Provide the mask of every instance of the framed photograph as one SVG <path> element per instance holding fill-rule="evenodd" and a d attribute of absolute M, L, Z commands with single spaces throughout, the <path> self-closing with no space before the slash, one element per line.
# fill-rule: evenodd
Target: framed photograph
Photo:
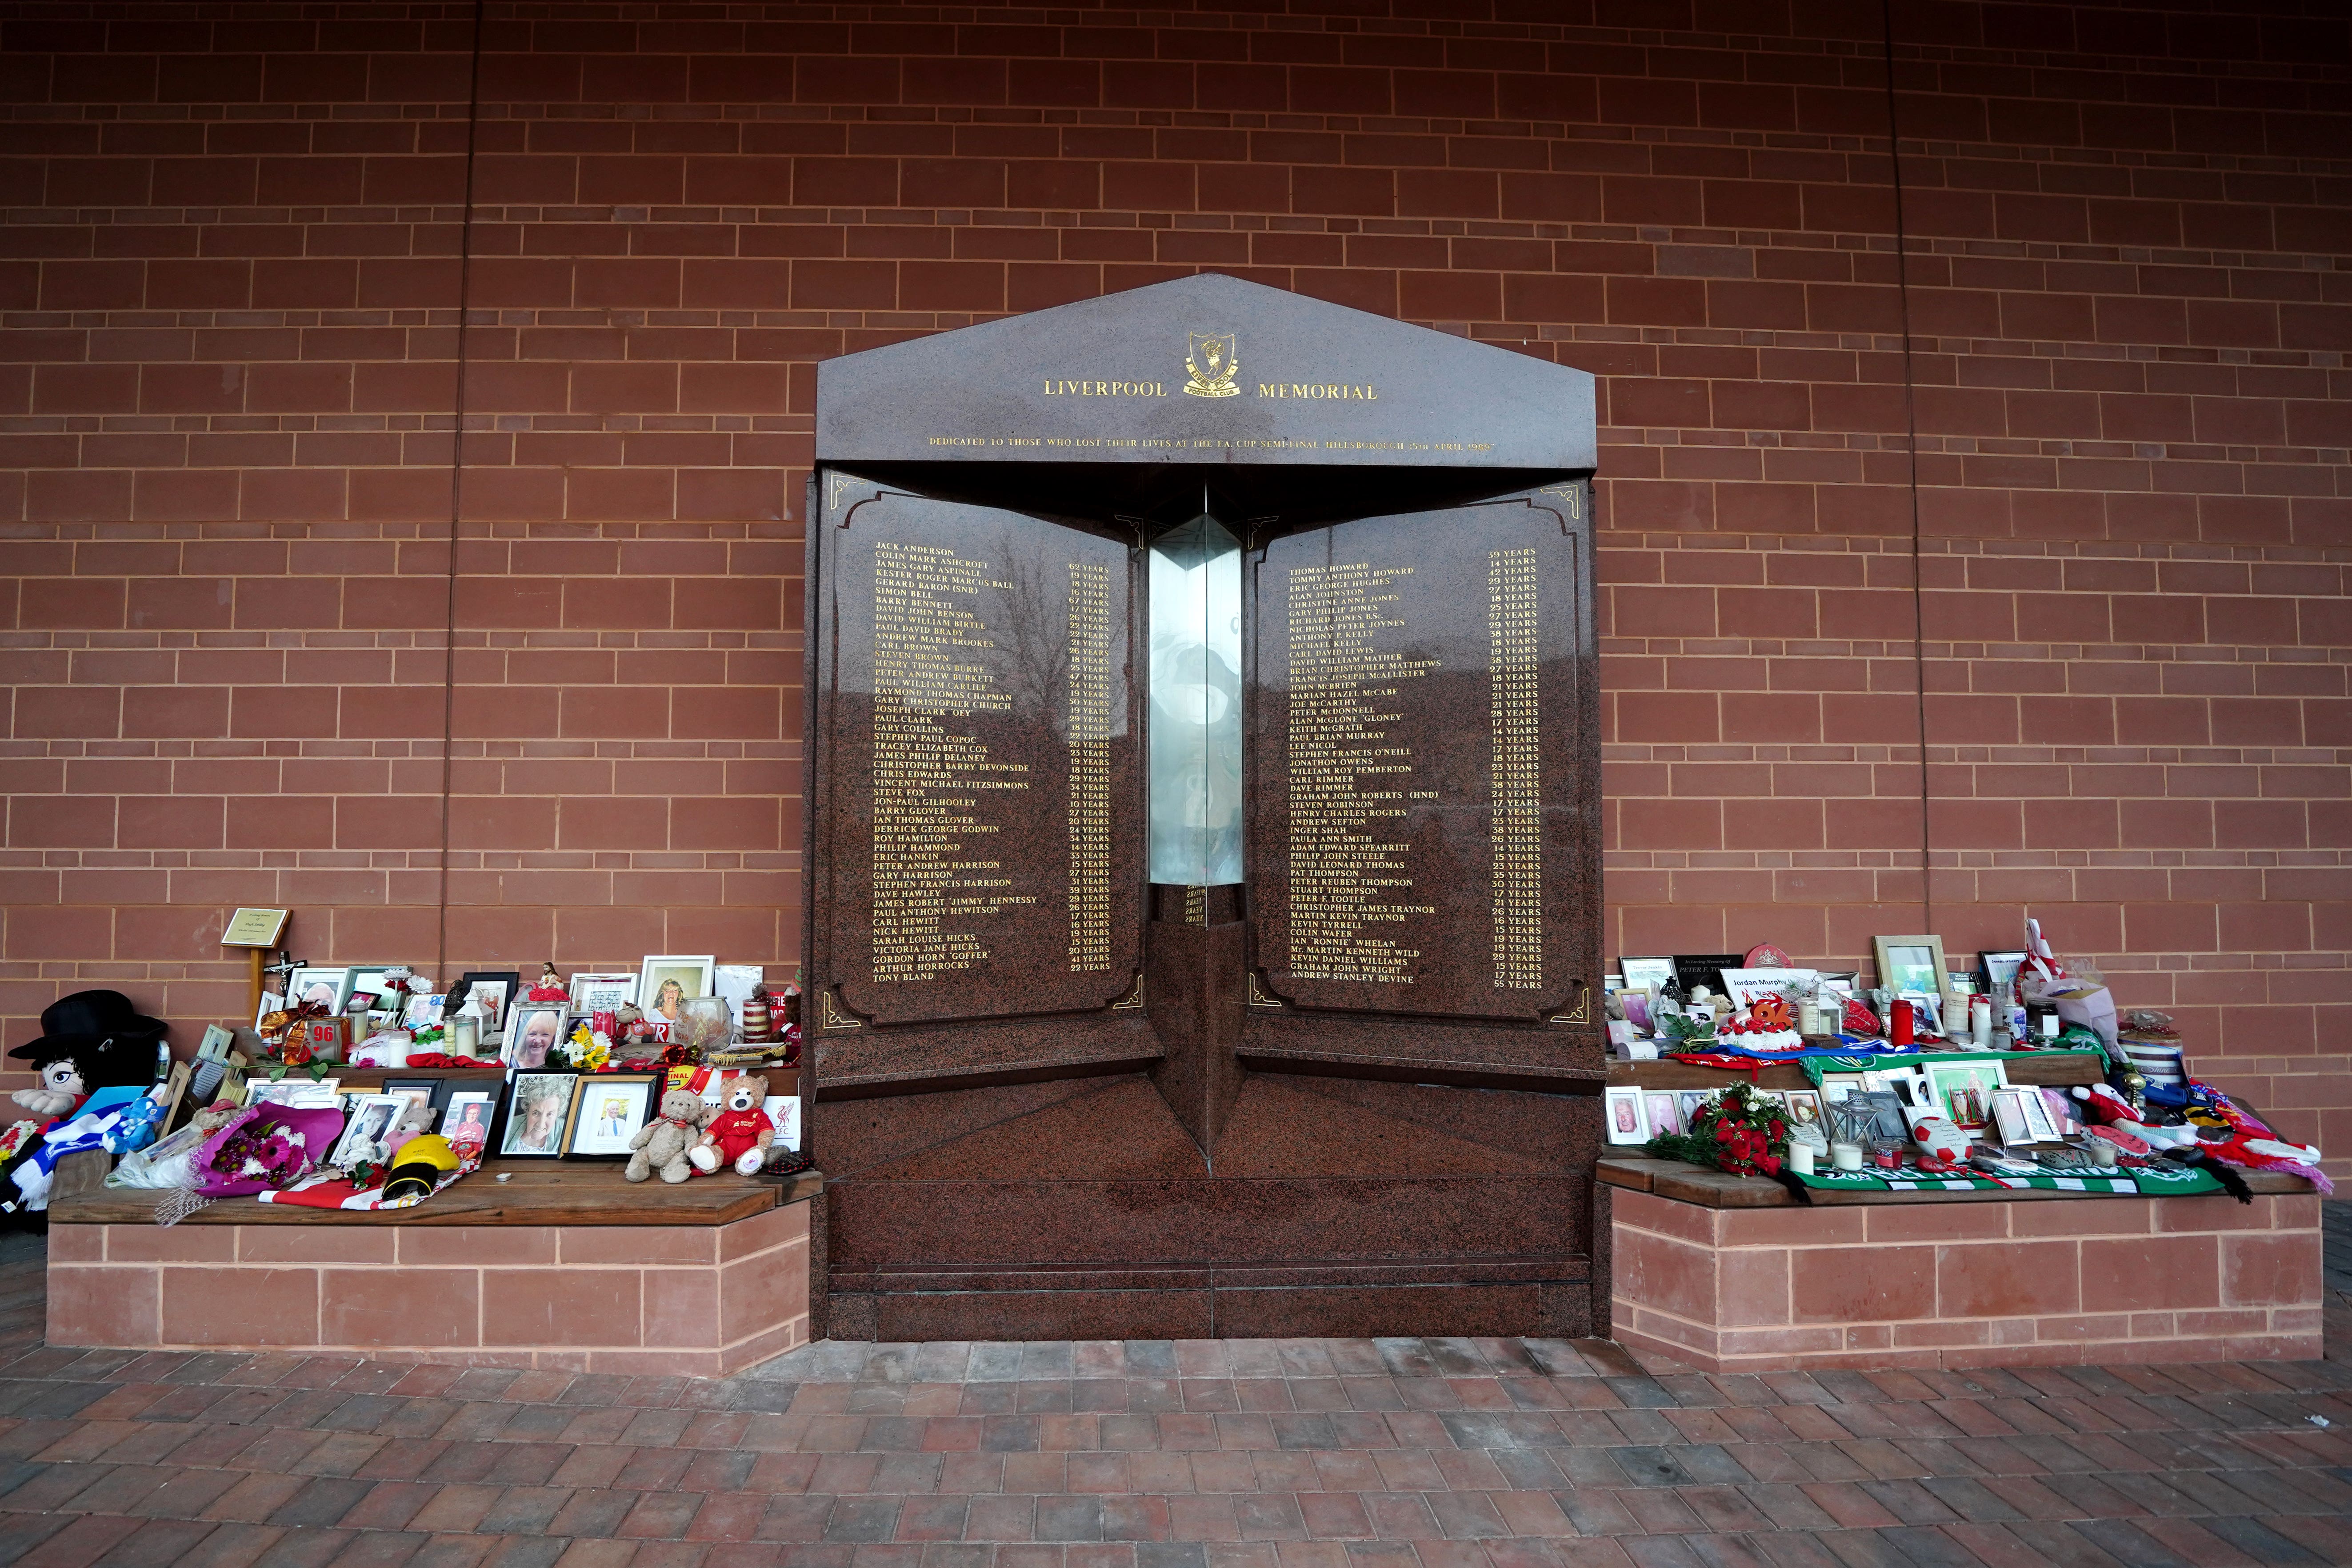
<path fill-rule="evenodd" d="M 373 998 L 369 1005 L 369 1011 L 376 1013 L 389 1012 L 392 1008 L 383 1001 L 384 977 L 391 965 L 379 966 L 354 966 L 349 971 L 350 983 L 346 994 L 346 1003 L 353 996 L 364 994 Z"/>
<path fill-rule="evenodd" d="M 1898 997 L 1939 1000 L 1944 992 L 1947 968 L 1942 938 L 1931 935 L 1874 937 L 1874 943 L 1880 985 Z"/>
<path fill-rule="evenodd" d="M 498 1153 L 509 1158 L 557 1158 L 562 1152 L 563 1136 L 579 1075 L 569 1072 L 540 1072 L 519 1070 L 512 1075 L 512 1089 L 505 1126 L 498 1145 Z"/>
<path fill-rule="evenodd" d="M 676 1024 L 684 1001 L 710 995 L 715 966 L 714 955 L 645 957 L 640 973 L 636 1004 L 647 1017 Z"/>
<path fill-rule="evenodd" d="M 1979 952 L 1978 956 L 1979 968 L 1987 983 L 1988 994 L 1998 999 L 2012 986 L 2027 955 L 2022 950 L 2014 952 Z"/>
<path fill-rule="evenodd" d="M 1899 1103 L 1908 1109 L 1926 1110 L 1934 1106 L 1932 1089 L 1924 1069 L 1915 1068 L 1875 1069 L 1864 1075 L 1868 1089 L 1895 1094 Z"/>
<path fill-rule="evenodd" d="M 402 1025 L 414 1032 L 439 1025 L 447 997 L 446 994 L 411 994 L 403 1011 Z"/>
<path fill-rule="evenodd" d="M 1993 1123 L 2004 1146 L 2014 1147 L 2027 1144 L 2035 1141 L 2026 1122 L 2022 1093 L 2016 1089 L 1997 1090 L 1992 1098 Z"/>
<path fill-rule="evenodd" d="M 1643 1101 L 1646 1123 L 1653 1137 L 1671 1133 L 1678 1134 L 1687 1130 L 1681 1119 L 1677 1096 L 1672 1090 L 1643 1090 Z"/>
<path fill-rule="evenodd" d="M 386 1077 L 381 1090 L 383 1094 L 398 1097 L 405 1103 L 424 1106 L 429 1110 L 436 1111 L 443 1106 L 451 1080 L 444 1079 L 413 1079 Z M 426 1125 L 430 1129 L 436 1122 L 428 1121 Z"/>
<path fill-rule="evenodd" d="M 1604 1114 L 1607 1142 L 1612 1145 L 1639 1145 L 1646 1142 L 1650 1138 L 1643 1091 L 1637 1086 L 1609 1086 L 1604 1089 Z"/>
<path fill-rule="evenodd" d="M 1635 992 L 1649 987 L 1654 994 L 1672 982 L 1675 975 L 1675 960 L 1669 956 L 1660 957 L 1627 957 L 1621 959 L 1624 990 Z"/>
<path fill-rule="evenodd" d="M 2056 1142 L 2063 1140 L 2069 1129 L 2053 1110 L 2049 1099 L 2039 1086 L 2023 1086 L 2015 1090 L 2021 1098 L 2024 1121 L 2031 1140 L 2037 1142 Z"/>
<path fill-rule="evenodd" d="M 503 1029 L 509 1004 L 520 994 L 519 971 L 467 973 L 448 993 L 444 1016 L 452 1016 L 464 1010 L 469 1000 L 479 1003 L 483 1019 L 481 1033 L 485 1039 Z"/>
<path fill-rule="evenodd" d="M 1862 1090 L 1849 1095 L 1840 1103 L 1833 1121 L 1840 1130 L 1859 1134 L 1859 1141 L 1866 1143 L 1878 1141 L 1902 1142 L 1910 1138 L 1910 1128 L 1905 1113 L 1906 1107 L 1898 1096 L 1886 1090 Z"/>
<path fill-rule="evenodd" d="M 1629 989 L 1620 994 L 1625 1019 L 1642 1037 L 1654 1033 L 1654 1021 L 1652 1015 L 1653 994 L 1648 989 Z"/>
<path fill-rule="evenodd" d="M 740 1028 L 743 1023 L 742 1007 L 745 1001 L 764 984 L 764 965 L 716 965 L 712 980 L 712 994 L 729 1003 L 730 1022 L 734 1028 Z"/>
<path fill-rule="evenodd" d="M 545 1068 L 550 1051 L 565 1037 L 568 1015 L 566 1004 L 523 1001 L 512 1007 L 500 1058 L 509 1068 L 529 1071 Z"/>
<path fill-rule="evenodd" d="M 479 1149 L 486 1149 L 494 1132 L 499 1093 L 497 1089 L 457 1089 L 451 1092 L 442 1115 L 439 1131 L 454 1145 L 470 1142 Z"/>
<path fill-rule="evenodd" d="M 352 970 L 347 967 L 306 966 L 294 969 L 289 975 L 285 1005 L 289 1007 L 313 1002 L 323 1004 L 329 1013 L 340 1013 L 348 1001 L 352 991 Z"/>
<path fill-rule="evenodd" d="M 1677 1115 L 1682 1130 L 1688 1131 L 1701 1110 L 1706 1105 L 1713 1092 L 1706 1089 L 1684 1089 L 1675 1091 Z"/>
<path fill-rule="evenodd" d="M 617 1011 L 620 1006 L 633 1002 L 636 994 L 638 976 L 634 973 L 583 973 L 572 974 L 569 983 L 569 1008 L 573 1015 L 584 1016 L 601 1011 Z"/>
<path fill-rule="evenodd" d="M 316 1079 L 290 1077 L 278 1079 L 247 1079 L 245 1104 L 276 1103 L 293 1109 L 341 1109 L 340 1080 L 332 1078 Z"/>
<path fill-rule="evenodd" d="M 344 1131 L 330 1161 L 340 1165 L 360 1160 L 382 1160 L 384 1156 L 383 1144 L 408 1102 L 402 1097 L 391 1094 L 365 1093 L 353 1096 L 348 1109 Z"/>
<path fill-rule="evenodd" d="M 1930 1091 L 1930 1104 L 1956 1126 L 1969 1129 L 1987 1125 L 1992 1119 L 1991 1099 L 1996 1090 L 2009 1087 L 2004 1064 L 1997 1060 L 1929 1063 L 1925 1070 Z"/>
<path fill-rule="evenodd" d="M 630 1074 L 593 1074 L 580 1076 L 562 1139 L 562 1152 L 567 1157 L 625 1158 L 631 1153 L 630 1142 L 655 1113 L 660 1075 L 650 1073 Z"/>
<path fill-rule="evenodd" d="M 1869 1089 L 1868 1074 L 1856 1072 L 1842 1073 L 1824 1072 L 1822 1078 L 1821 1093 L 1826 1104 L 1833 1104 L 1843 1100 L 1849 1094 Z"/>
<path fill-rule="evenodd" d="M 261 994 L 251 1026 L 257 1031 L 261 1028 L 263 1020 L 271 1013 L 286 1010 L 288 1005 L 285 995 L 280 993 L 265 990 Z"/>
<path fill-rule="evenodd" d="M 1793 1126 L 1822 1130 L 1824 1126 L 1824 1110 L 1822 1091 L 1809 1089 L 1780 1091 L 1788 1121 Z"/>

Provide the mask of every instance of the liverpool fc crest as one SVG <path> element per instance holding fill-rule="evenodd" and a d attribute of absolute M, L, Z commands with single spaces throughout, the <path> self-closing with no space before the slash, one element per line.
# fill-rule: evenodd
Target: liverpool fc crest
<path fill-rule="evenodd" d="M 1237 370 L 1236 334 L 1211 334 L 1189 333 L 1186 366 L 1191 378 L 1181 390 L 1188 395 L 1207 397 L 1225 397 L 1238 395 L 1240 389 L 1233 382 Z"/>

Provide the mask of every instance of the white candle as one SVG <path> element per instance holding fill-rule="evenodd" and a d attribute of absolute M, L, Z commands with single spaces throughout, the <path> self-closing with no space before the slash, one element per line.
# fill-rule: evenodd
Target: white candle
<path fill-rule="evenodd" d="M 1976 1047 L 1979 1051 L 1991 1048 L 1992 1017 L 1990 1000 L 1985 997 L 1978 997 L 1971 1000 L 1969 1006 L 1969 1016 Z"/>
<path fill-rule="evenodd" d="M 1789 1152 L 1790 1168 L 1801 1175 L 1813 1175 L 1815 1169 L 1815 1151 L 1810 1143 L 1790 1143 Z"/>
<path fill-rule="evenodd" d="M 1849 1142 L 1832 1143 L 1831 1151 L 1833 1168 L 1840 1171 L 1860 1171 L 1863 1163 L 1863 1150 L 1859 1144 Z"/>

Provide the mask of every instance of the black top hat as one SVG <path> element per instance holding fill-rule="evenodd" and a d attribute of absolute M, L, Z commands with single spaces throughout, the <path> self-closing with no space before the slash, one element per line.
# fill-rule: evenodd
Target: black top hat
<path fill-rule="evenodd" d="M 99 1047 L 110 1040 L 121 1047 L 142 1045 L 151 1047 L 169 1027 L 164 1022 L 138 1013 L 128 997 L 112 990 L 89 990 L 67 995 L 42 1011 L 43 1037 L 8 1052 L 11 1058 L 30 1059 L 40 1065 Z"/>

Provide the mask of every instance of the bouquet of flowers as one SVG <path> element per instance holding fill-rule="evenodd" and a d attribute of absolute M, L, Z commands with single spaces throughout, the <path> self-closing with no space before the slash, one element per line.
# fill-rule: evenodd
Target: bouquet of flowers
<path fill-rule="evenodd" d="M 1692 1117 L 1689 1131 L 1677 1134 L 1663 1134 L 1650 1142 L 1645 1152 L 1654 1156 L 1713 1166 L 1735 1174 L 1778 1174 L 1787 1148 L 1789 1132 L 1780 1103 L 1765 1098 L 1750 1085 L 1740 1082 L 1704 1104 Z"/>

